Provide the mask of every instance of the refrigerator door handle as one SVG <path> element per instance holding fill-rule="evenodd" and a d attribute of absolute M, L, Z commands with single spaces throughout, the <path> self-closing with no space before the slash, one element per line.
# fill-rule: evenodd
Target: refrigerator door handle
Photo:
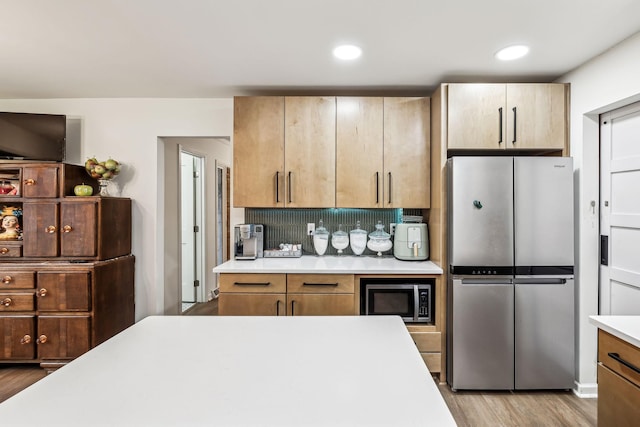
<path fill-rule="evenodd" d="M 462 285 L 478 285 L 507 286 L 511 286 L 513 283 L 512 279 L 492 279 L 488 278 L 484 279 L 464 278 L 460 280 Z"/>

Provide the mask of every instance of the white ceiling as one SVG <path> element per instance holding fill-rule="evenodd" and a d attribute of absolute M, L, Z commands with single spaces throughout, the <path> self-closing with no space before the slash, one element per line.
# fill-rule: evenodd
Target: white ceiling
<path fill-rule="evenodd" d="M 226 97 L 245 94 L 303 93 L 429 93 L 441 81 L 550 81 L 580 65 L 640 30 L 640 0 L 224 0 L 0 0 L 0 98 L 121 97 Z M 355 63 L 340 63 L 331 56 L 332 47 L 344 41 L 362 46 L 364 55 Z M 517 62 L 501 63 L 492 56 L 500 48 L 520 42 L 531 46 L 530 55 Z"/>

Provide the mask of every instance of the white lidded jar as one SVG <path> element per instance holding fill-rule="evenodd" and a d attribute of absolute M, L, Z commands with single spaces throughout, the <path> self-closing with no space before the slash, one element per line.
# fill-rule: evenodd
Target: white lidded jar
<path fill-rule="evenodd" d="M 314 230 L 313 237 L 313 243 L 315 251 L 317 255 L 324 255 L 327 249 L 329 241 L 329 233 L 327 229 L 323 225 L 323 220 L 319 220 L 319 227 Z"/>
<path fill-rule="evenodd" d="M 391 249 L 393 244 L 390 239 L 390 235 L 384 231 L 384 226 L 380 220 L 376 225 L 376 230 L 369 234 L 369 240 L 366 246 L 371 250 L 377 253 L 378 256 L 382 256 L 382 252 L 385 252 Z"/>
<path fill-rule="evenodd" d="M 360 221 L 357 221 L 356 228 L 350 231 L 350 239 L 351 249 L 354 255 L 361 255 L 364 251 L 366 247 L 367 243 L 367 234 L 366 230 L 361 229 Z"/>
<path fill-rule="evenodd" d="M 349 245 L 349 236 L 346 232 L 342 230 L 342 224 L 339 224 L 339 229 L 332 234 L 331 241 L 332 246 L 337 250 L 338 254 L 342 254 L 344 249 L 346 249 Z"/>

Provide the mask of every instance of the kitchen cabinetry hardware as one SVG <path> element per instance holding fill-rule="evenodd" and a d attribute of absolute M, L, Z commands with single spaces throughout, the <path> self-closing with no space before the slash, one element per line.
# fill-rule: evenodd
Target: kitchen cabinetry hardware
<path fill-rule="evenodd" d="M 29 344 L 31 341 L 31 336 L 27 334 L 22 337 L 20 341 L 20 344 L 24 345 L 25 344 Z"/>
<path fill-rule="evenodd" d="M 379 172 L 376 172 L 376 179 L 375 177 L 376 185 L 376 205 L 379 204 Z"/>
<path fill-rule="evenodd" d="M 388 203 L 391 204 L 392 202 L 392 195 L 391 197 L 392 189 L 392 173 L 390 172 L 388 172 L 388 185 L 389 183 L 388 192 Z"/>
<path fill-rule="evenodd" d="M 619 354 L 614 352 L 610 352 L 609 351 L 608 356 L 627 367 L 631 369 L 635 372 L 639 374 L 640 374 L 640 368 L 637 367 L 631 363 L 621 358 Z"/>
<path fill-rule="evenodd" d="M 501 106 L 498 110 L 499 114 L 499 137 L 498 144 L 501 144 L 503 140 L 503 109 Z"/>
<path fill-rule="evenodd" d="M 4 307 L 9 307 L 12 303 L 12 299 L 8 297 L 5 297 L 0 303 L 0 304 L 6 306 Z"/>
<path fill-rule="evenodd" d="M 52 234 L 56 232 L 56 227 L 52 225 L 48 225 L 45 230 L 47 234 Z"/>
<path fill-rule="evenodd" d="M 268 286 L 272 284 L 269 282 L 234 282 L 234 285 L 241 286 Z"/>
<path fill-rule="evenodd" d="M 5 284 L 10 284 L 13 280 L 12 276 L 8 275 L 6 275 L 5 277 L 4 275 L 2 282 Z"/>
<path fill-rule="evenodd" d="M 293 172 L 289 171 L 288 176 L 288 203 L 292 203 L 292 179 L 291 181 L 292 175 L 292 173 Z"/>
<path fill-rule="evenodd" d="M 0 254 L 5 254 L 9 253 L 10 249 L 5 247 L 1 247 L 3 248 L 0 248 Z"/>
<path fill-rule="evenodd" d="M 303 286 L 339 286 L 339 283 L 313 283 L 303 282 Z"/>
<path fill-rule="evenodd" d="M 275 177 L 276 199 L 276 204 L 279 203 L 279 171 L 276 171 Z"/>
<path fill-rule="evenodd" d="M 295 302 L 297 301 L 293 300 L 291 302 L 291 316 L 295 316 Z"/>
<path fill-rule="evenodd" d="M 24 182 L 24 184 L 28 186 L 32 186 L 36 184 L 36 181 L 33 179 L 25 179 Z"/>
<path fill-rule="evenodd" d="M 40 335 L 36 341 L 37 344 L 43 344 L 47 342 L 48 341 L 48 337 L 46 335 L 42 334 L 43 335 Z"/>
<path fill-rule="evenodd" d="M 66 226 L 63 226 L 63 231 L 64 233 L 68 233 L 72 231 L 73 230 L 72 226 L 68 225 L 64 225 Z"/>
<path fill-rule="evenodd" d="M 276 303 L 276 316 L 279 316 L 280 315 L 280 311 L 279 309 L 281 301 L 279 300 L 277 300 Z"/>
<path fill-rule="evenodd" d="M 44 297 L 46 296 L 48 291 L 47 290 L 46 288 L 42 288 L 38 290 L 36 294 L 37 297 Z"/>
<path fill-rule="evenodd" d="M 512 143 L 515 144 L 517 139 L 517 107 L 513 107 L 512 109 L 513 113 L 513 138 Z"/>

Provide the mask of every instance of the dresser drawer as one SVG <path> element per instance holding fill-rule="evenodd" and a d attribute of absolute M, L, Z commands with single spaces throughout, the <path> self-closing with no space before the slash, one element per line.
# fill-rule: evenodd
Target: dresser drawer
<path fill-rule="evenodd" d="M 37 285 L 36 289 L 37 307 L 39 311 L 91 311 L 90 275 L 88 272 L 84 273 L 59 273 L 47 272 L 37 274 Z"/>
<path fill-rule="evenodd" d="M 0 292 L 0 313 L 5 312 L 34 311 L 35 306 L 34 303 L 34 292 Z"/>
<path fill-rule="evenodd" d="M 346 274 L 287 274 L 287 293 L 354 293 L 354 276 Z"/>
<path fill-rule="evenodd" d="M 22 244 L 15 242 L 8 242 L 0 242 L 0 258 L 17 258 L 22 257 Z"/>
<path fill-rule="evenodd" d="M 600 329 L 598 335 L 598 361 L 611 370 L 640 387 L 640 373 L 633 369 L 631 365 L 640 371 L 640 349 L 631 344 L 620 339 Z"/>
<path fill-rule="evenodd" d="M 221 274 L 220 279 L 220 292 L 247 293 L 286 293 L 286 274 Z"/>
<path fill-rule="evenodd" d="M 0 274 L 0 290 L 13 289 L 31 289 L 35 287 L 35 274 L 32 272 L 18 272 L 6 271 Z"/>

